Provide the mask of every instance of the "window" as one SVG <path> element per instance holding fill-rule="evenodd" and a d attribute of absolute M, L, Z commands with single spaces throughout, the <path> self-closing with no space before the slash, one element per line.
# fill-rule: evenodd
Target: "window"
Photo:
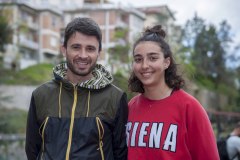
<path fill-rule="evenodd" d="M 57 45 L 57 41 L 55 37 L 51 37 L 50 40 L 50 44 L 52 47 L 56 47 Z"/>

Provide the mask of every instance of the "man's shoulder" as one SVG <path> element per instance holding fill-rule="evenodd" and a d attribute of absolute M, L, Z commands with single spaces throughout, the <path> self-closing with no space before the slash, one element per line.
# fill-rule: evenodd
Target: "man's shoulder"
<path fill-rule="evenodd" d="M 107 95 L 109 98 L 116 99 L 116 98 L 119 99 L 125 94 L 126 94 L 122 89 L 113 84 L 110 84 L 104 88 L 101 89 L 95 92 L 98 94 L 103 95 Z"/>
<path fill-rule="evenodd" d="M 47 93 L 55 88 L 57 88 L 57 87 L 56 83 L 52 81 L 48 81 L 48 82 L 42 84 L 37 87 L 33 92 L 33 94 Z"/>
<path fill-rule="evenodd" d="M 119 93 L 119 94 L 123 94 L 124 91 L 120 88 L 113 84 L 109 84 L 109 85 L 105 87 L 105 90 L 112 92 Z"/>

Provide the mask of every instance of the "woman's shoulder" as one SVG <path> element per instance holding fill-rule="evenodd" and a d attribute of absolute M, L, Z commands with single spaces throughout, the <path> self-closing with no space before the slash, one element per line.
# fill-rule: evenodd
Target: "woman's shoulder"
<path fill-rule="evenodd" d="M 175 96 L 177 97 L 181 97 L 181 99 L 185 101 L 186 100 L 193 101 L 197 101 L 197 99 L 192 95 L 186 91 L 182 89 L 181 89 L 174 91 Z"/>
<path fill-rule="evenodd" d="M 141 96 L 141 94 L 139 94 L 130 99 L 130 101 L 128 103 L 129 106 L 131 106 L 139 100 Z"/>
<path fill-rule="evenodd" d="M 175 99 L 174 101 L 183 106 L 193 108 L 202 108 L 202 106 L 200 102 L 192 95 L 182 89 L 175 91 L 174 96 L 173 94 L 173 99 L 171 100 Z"/>

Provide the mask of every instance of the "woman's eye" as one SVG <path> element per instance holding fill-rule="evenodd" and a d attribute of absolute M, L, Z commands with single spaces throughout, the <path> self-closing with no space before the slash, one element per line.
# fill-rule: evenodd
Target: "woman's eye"
<path fill-rule="evenodd" d="M 134 58 L 134 62 L 138 63 L 141 62 L 141 58 Z"/>
<path fill-rule="evenodd" d="M 150 61 L 155 61 L 159 58 L 155 57 L 150 57 L 150 59 L 149 57 Z"/>

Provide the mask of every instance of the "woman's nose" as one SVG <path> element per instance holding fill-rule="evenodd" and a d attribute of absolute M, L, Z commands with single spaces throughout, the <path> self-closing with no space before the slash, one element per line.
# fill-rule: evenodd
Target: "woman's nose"
<path fill-rule="evenodd" d="M 149 66 L 147 59 L 144 59 L 142 63 L 142 68 L 148 68 Z"/>

